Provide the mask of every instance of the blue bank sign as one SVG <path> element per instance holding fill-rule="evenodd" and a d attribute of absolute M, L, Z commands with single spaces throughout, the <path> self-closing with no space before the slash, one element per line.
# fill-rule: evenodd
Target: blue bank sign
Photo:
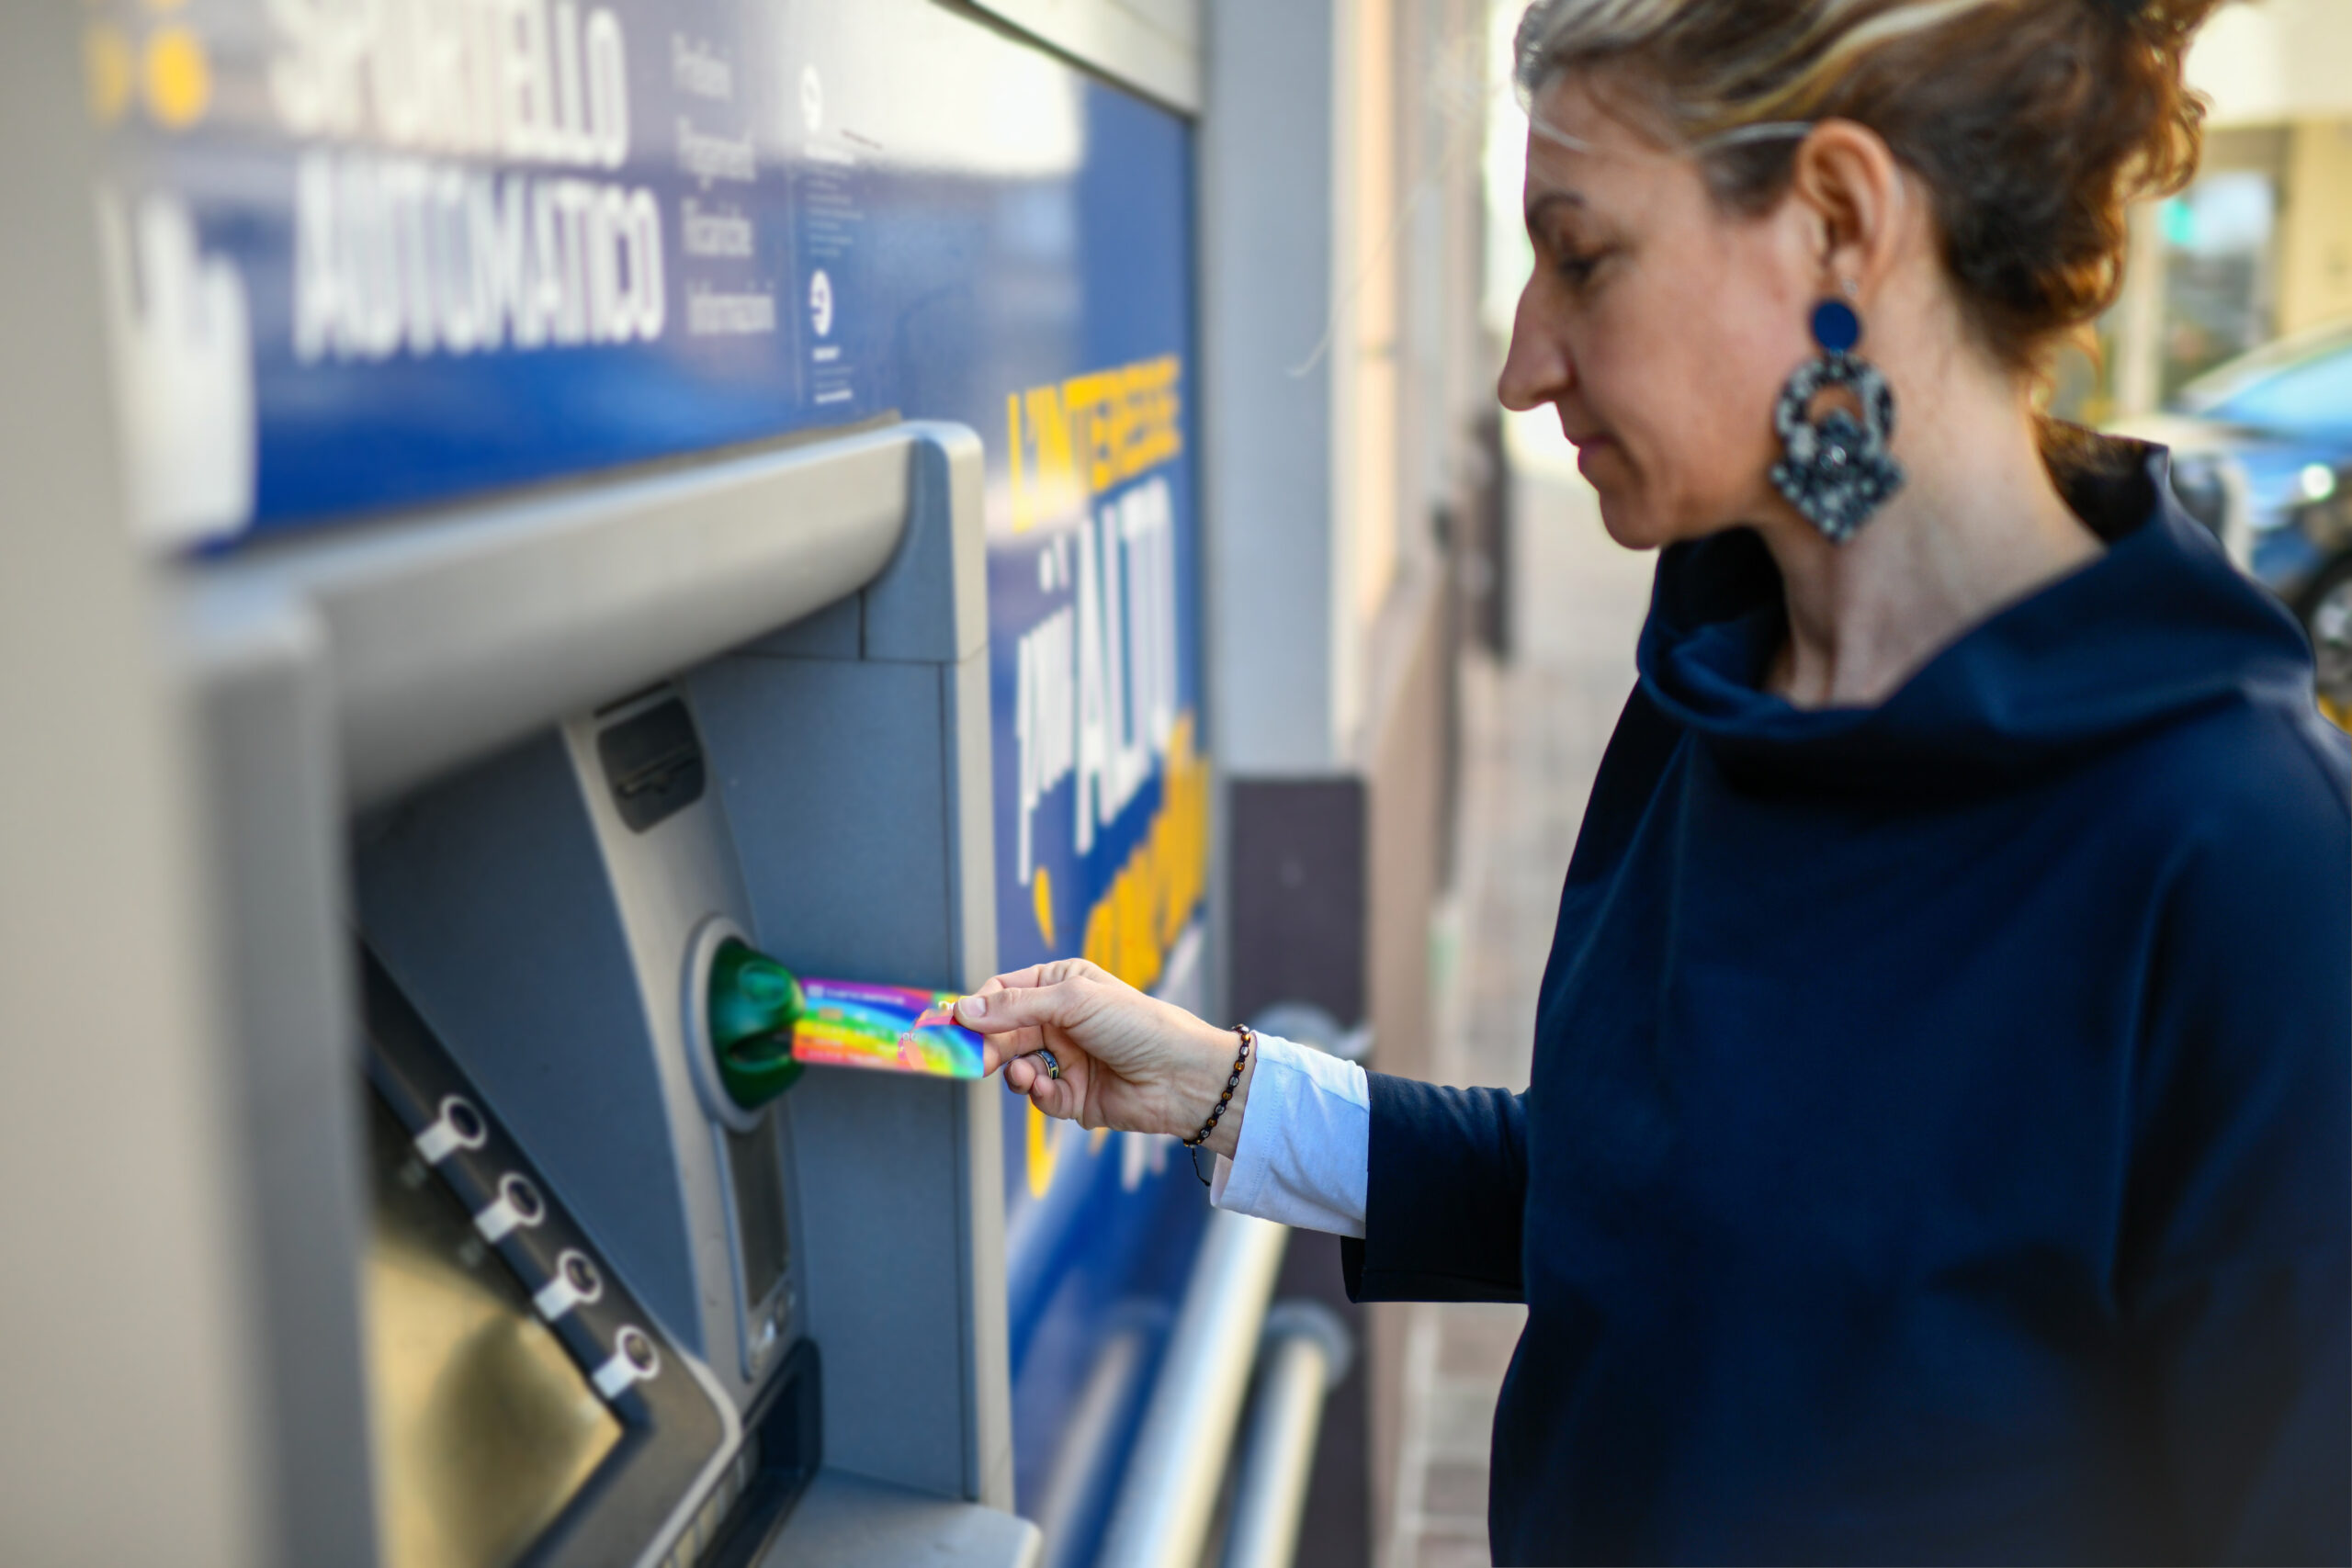
<path fill-rule="evenodd" d="M 1205 880 L 1208 784 L 1200 731 L 1190 137 L 1185 121 L 955 9 L 920 0 L 94 0 L 85 6 L 91 107 L 111 141 L 98 208 L 135 518 L 161 547 L 205 552 L 754 443 L 900 417 L 950 418 L 979 430 L 987 447 L 1001 953 L 1008 965 L 1081 951 L 1144 986 L 1181 969 Z M 1049 1483 L 1062 1420 L 1112 1323 L 1177 1288 L 1199 1197 L 1163 1148 L 1046 1127 L 1007 1097 L 1018 1457 L 1024 1498 Z"/>

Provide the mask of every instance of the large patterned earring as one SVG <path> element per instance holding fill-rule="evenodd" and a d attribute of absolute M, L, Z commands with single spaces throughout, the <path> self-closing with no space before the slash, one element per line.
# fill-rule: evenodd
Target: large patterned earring
<path fill-rule="evenodd" d="M 1894 397 L 1883 373 L 1852 352 L 1863 333 L 1860 314 L 1844 299 L 1826 298 L 1815 307 L 1810 326 L 1821 354 L 1799 367 L 1783 386 L 1775 409 L 1774 424 L 1784 453 L 1769 476 L 1778 491 L 1835 544 L 1847 542 L 1905 482 L 1904 470 L 1888 452 L 1895 423 Z M 1839 400 L 1815 412 L 1825 392 L 1844 392 L 1859 406 L 1860 419 Z"/>

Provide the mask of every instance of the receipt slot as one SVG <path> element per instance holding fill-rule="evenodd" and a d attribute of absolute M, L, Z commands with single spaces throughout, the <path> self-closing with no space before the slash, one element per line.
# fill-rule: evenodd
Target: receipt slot
<path fill-rule="evenodd" d="M 556 497 L 310 538 L 180 569 L 177 623 L 232 911 L 227 931 L 249 1091 L 284 1114 L 256 1121 L 247 1172 L 266 1297 L 276 1556 L 286 1562 L 706 1563 L 1034 1560 L 1037 1532 L 1012 1515 L 1000 1115 L 992 1084 L 797 1063 L 773 1049 L 773 1023 L 801 1002 L 746 954 L 779 953 L 802 973 L 963 990 L 993 969 L 993 874 L 978 440 L 957 426 L 910 424 Z"/>

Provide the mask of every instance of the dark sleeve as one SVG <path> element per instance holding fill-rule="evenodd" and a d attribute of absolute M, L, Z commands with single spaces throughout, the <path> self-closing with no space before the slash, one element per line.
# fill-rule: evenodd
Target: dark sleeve
<path fill-rule="evenodd" d="M 1342 1241 L 1345 1286 L 1352 1301 L 1520 1302 L 1522 1298 L 1521 1244 L 1526 1179 L 1524 1097 L 1492 1089 L 1459 1089 L 1375 1073 L 1368 1075 L 1371 1114 L 1364 1238 Z"/>
<path fill-rule="evenodd" d="M 2143 1350 L 2180 1560 L 2246 1562 L 2342 1562 L 2352 1557 L 2352 837 L 2342 799 L 2322 795 L 2263 821 L 2243 812 L 2192 854 L 2164 915 L 2151 983 L 2121 1259 L 2126 1311 Z"/>

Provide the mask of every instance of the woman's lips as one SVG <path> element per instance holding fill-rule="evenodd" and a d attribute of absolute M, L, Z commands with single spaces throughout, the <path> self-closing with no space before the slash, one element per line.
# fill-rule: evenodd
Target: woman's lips
<path fill-rule="evenodd" d="M 1618 443 L 1604 432 L 1589 432 L 1583 438 L 1574 440 L 1577 470 L 1586 482 L 1598 489 L 1623 477 L 1623 463 Z"/>

